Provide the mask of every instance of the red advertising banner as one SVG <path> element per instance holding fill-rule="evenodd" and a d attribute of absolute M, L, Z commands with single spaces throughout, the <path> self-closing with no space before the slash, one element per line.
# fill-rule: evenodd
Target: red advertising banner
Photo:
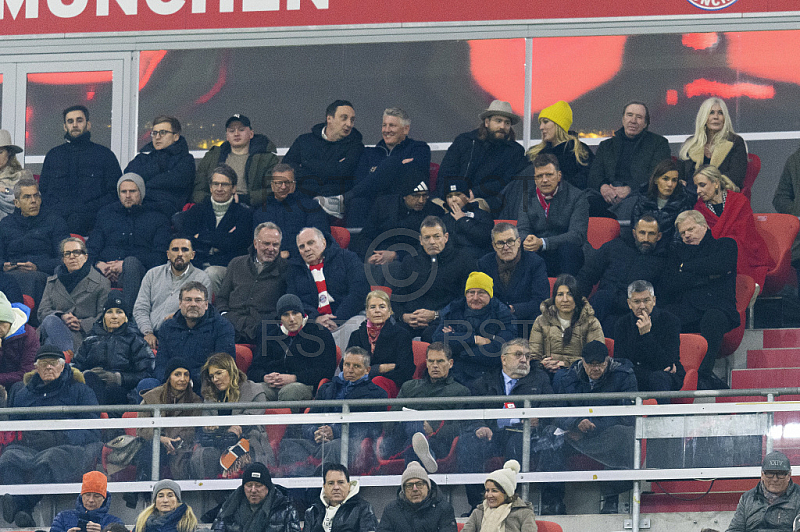
<path fill-rule="evenodd" d="M 712 17 L 717 13 L 765 13 L 797 10 L 797 2 L 792 0 L 660 0 L 656 1 L 626 0 L 611 2 L 592 0 L 571 0 L 567 2 L 544 2 L 528 0 L 503 0 L 496 2 L 481 0 L 435 1 L 425 0 L 94 0 L 0 0 L 0 26 L 4 35 L 100 32 L 171 31 L 199 29 L 310 26 L 328 25 L 487 21 L 514 20 L 668 16 L 706 13 Z"/>

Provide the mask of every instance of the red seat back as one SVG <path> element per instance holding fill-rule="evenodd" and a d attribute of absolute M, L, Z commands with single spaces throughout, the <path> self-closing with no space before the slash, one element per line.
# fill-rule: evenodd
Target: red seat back
<path fill-rule="evenodd" d="M 412 341 L 412 347 L 414 362 L 416 369 L 413 378 L 418 379 L 423 378 L 427 369 L 426 362 L 426 357 L 427 349 L 430 344 L 428 342 L 416 341 Z"/>
<path fill-rule="evenodd" d="M 346 228 L 337 226 L 331 226 L 331 234 L 334 239 L 337 243 L 342 249 L 346 249 L 349 245 L 351 237 L 350 232 Z"/>
<path fill-rule="evenodd" d="M 775 263 L 775 267 L 766 274 L 765 286 L 761 289 L 761 294 L 772 295 L 778 292 L 786 285 L 795 285 L 797 281 L 795 270 L 791 267 L 791 248 L 800 227 L 800 220 L 795 216 L 787 214 L 773 213 L 755 213 L 754 217 L 757 230 L 764 240 L 771 257 Z"/>
<path fill-rule="evenodd" d="M 603 244 L 616 238 L 620 235 L 620 226 L 618 221 L 610 218 L 596 217 L 590 217 L 588 225 L 587 240 L 594 249 L 599 249 Z"/>

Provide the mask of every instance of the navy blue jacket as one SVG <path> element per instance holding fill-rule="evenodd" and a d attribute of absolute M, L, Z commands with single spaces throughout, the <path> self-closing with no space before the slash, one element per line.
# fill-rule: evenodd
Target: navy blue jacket
<path fill-rule="evenodd" d="M 477 311 L 471 309 L 467 306 L 466 297 L 462 296 L 442 309 L 439 319 L 435 324 L 436 330 L 433 334 L 433 341 L 447 342 L 453 352 L 455 362 L 453 373 L 456 379 L 463 383 L 478 378 L 490 369 L 500 367 L 500 352 L 502 344 L 516 337 L 516 327 L 511 324 L 512 316 L 510 309 L 496 298 L 492 298 L 487 306 Z M 486 345 L 477 345 L 474 339 L 475 335 L 488 337 L 492 341 Z M 449 325 L 454 331 L 445 335 L 442 329 Z"/>
<path fill-rule="evenodd" d="M 4 272 L 0 271 L 0 291 L 6 296 L 10 303 L 23 303 L 23 294 L 18 282 L 12 275 L 9 275 Z"/>
<path fill-rule="evenodd" d="M 320 386 L 314 400 L 324 400 L 347 399 L 355 400 L 362 399 L 388 399 L 386 391 L 372 382 L 367 374 L 354 383 L 349 383 L 339 376 Z M 304 438 L 314 442 L 314 432 L 323 424 L 309 424 L 302 427 Z M 310 408 L 309 413 L 332 413 L 341 412 L 341 407 L 324 407 L 314 406 Z M 341 425 L 337 423 L 329 423 L 333 431 L 333 438 L 341 438 Z M 351 412 L 364 412 L 378 410 L 378 407 L 351 407 Z M 380 425 L 375 423 L 376 433 L 366 437 L 376 437 L 380 435 Z M 346 384 L 351 384 L 348 390 L 339 398 Z M 356 424 L 360 427 L 373 424 Z M 351 430 L 357 427 L 351 424 Z"/>
<path fill-rule="evenodd" d="M 87 131 L 78 137 L 73 139 L 69 134 L 65 134 L 66 142 L 53 148 L 47 153 L 42 167 L 39 184 L 43 204 L 48 210 L 66 219 L 77 210 L 89 214 L 93 217 L 100 208 L 117 200 L 116 184 L 122 174 L 119 162 L 113 152 L 104 146 L 91 142 L 91 133 Z"/>
<path fill-rule="evenodd" d="M 583 366 L 583 359 L 579 359 L 568 368 L 559 370 L 555 376 L 553 382 L 554 392 L 558 394 L 583 394 L 621 392 L 633 392 L 638 391 L 636 378 L 630 359 L 610 359 L 608 367 L 593 389 Z M 633 425 L 633 417 L 604 416 L 602 417 L 589 417 L 590 421 L 596 425 L 598 432 L 614 425 Z M 583 401 L 579 400 L 565 401 L 562 406 L 584 406 L 588 404 L 596 406 L 619 405 L 633 404 L 628 400 L 598 400 L 590 397 Z M 576 430 L 577 426 L 584 417 L 574 417 L 557 419 L 557 425 L 564 430 Z"/>
<path fill-rule="evenodd" d="M 497 256 L 494 252 L 486 254 L 478 260 L 477 270 L 485 273 L 493 279 L 493 297 L 506 304 L 514 307 L 513 320 L 522 320 L 533 321 L 540 313 L 540 303 L 550 296 L 550 287 L 544 260 L 536 252 L 530 252 L 520 248 L 521 257 L 512 275 L 508 287 L 499 281 Z"/>
<path fill-rule="evenodd" d="M 510 140 L 502 141 L 481 140 L 478 136 L 479 128 L 457 136 L 444 156 L 438 173 L 437 190 L 439 196 L 444 198 L 450 179 L 466 180 L 475 197 L 485 198 L 494 207 L 492 202 L 501 190 L 509 183 L 510 179 L 523 169 L 529 163 L 524 155 L 525 149 L 518 143 Z"/>
<path fill-rule="evenodd" d="M 80 526 L 80 521 L 97 523 L 103 528 L 112 523 L 124 523 L 121 519 L 113 515 L 109 514 L 111 494 L 107 493 L 102 505 L 95 510 L 87 511 L 84 506 L 80 494 L 77 498 L 74 510 L 64 510 L 56 515 L 50 528 L 51 532 L 66 532 L 71 528 Z"/>
<path fill-rule="evenodd" d="M 161 150 L 155 150 L 151 141 L 145 145 L 140 152 L 125 168 L 125 173 L 132 172 L 139 174 L 145 182 L 146 193 L 144 203 L 153 207 L 169 216 L 181 210 L 191 194 L 195 178 L 195 161 L 189 150 L 185 139 L 182 134 L 177 141 L 168 147 Z"/>
<path fill-rule="evenodd" d="M 409 209 L 405 203 L 403 196 L 396 194 L 388 194 L 378 198 L 372 204 L 367 222 L 363 228 L 362 232 L 354 236 L 348 249 L 351 249 L 366 259 L 370 248 L 374 244 L 374 250 L 386 250 L 391 246 L 398 255 L 397 261 L 401 261 L 409 253 L 404 249 L 413 249 L 419 245 L 419 232 L 422 221 L 428 216 L 435 216 L 444 217 L 442 207 L 428 200 L 420 211 Z"/>
<path fill-rule="evenodd" d="M 363 311 L 366 297 L 370 290 L 370 285 L 366 278 L 363 264 L 357 255 L 351 251 L 340 248 L 330 235 L 326 235 L 327 246 L 323 254 L 323 269 L 328 293 L 333 300 L 330 304 L 333 315 L 339 320 L 346 320 Z M 303 303 L 305 312 L 312 320 L 319 316 L 318 307 L 319 300 L 316 284 L 308 267 L 301 259 L 295 259 L 291 264 L 287 277 L 287 292 L 298 296 Z"/>
<path fill-rule="evenodd" d="M 62 263 L 59 245 L 63 239 L 69 237 L 65 221 L 59 216 L 42 211 L 36 216 L 24 217 L 16 207 L 13 213 L 0 220 L 0 256 L 3 262 L 33 262 L 39 271 L 52 275 L 56 267 Z"/>
<path fill-rule="evenodd" d="M 281 162 L 291 165 L 295 170 L 298 191 L 310 197 L 321 195 L 325 196 L 338 195 L 350 190 L 355 185 L 355 171 L 364 147 L 361 134 L 356 128 L 352 129 L 349 135 L 335 142 L 330 142 L 322 137 L 322 131 L 326 124 L 321 123 L 312 127 L 312 132 L 300 135 L 293 143 Z"/>
<path fill-rule="evenodd" d="M 256 345 L 263 346 L 259 353 L 255 354 L 251 365 L 247 373 L 248 379 L 254 382 L 264 382 L 264 375 L 274 372 L 296 375 L 298 382 L 316 387 L 323 378 L 330 378 L 336 369 L 336 346 L 330 331 L 314 322 L 309 320 L 296 336 L 288 336 L 277 326 L 271 326 L 264 337 L 262 333 L 263 328 L 258 329 Z"/>
<path fill-rule="evenodd" d="M 200 203 L 196 204 L 186 212 L 179 213 L 175 218 L 176 232 L 185 236 L 192 241 L 195 253 L 195 258 L 192 262 L 194 266 L 202 269 L 205 262 L 213 266 L 226 266 L 234 257 L 246 254 L 248 247 L 252 242 L 252 210 L 244 204 L 232 201 L 223 217 L 217 226 L 216 218 L 210 196 Z M 217 249 L 212 255 L 211 248 Z"/>
<path fill-rule="evenodd" d="M 300 258 L 296 243 L 296 237 L 303 228 L 310 227 L 315 227 L 324 233 L 330 233 L 330 226 L 327 215 L 321 208 L 317 202 L 298 192 L 291 193 L 281 202 L 272 195 L 267 196 L 264 206 L 255 209 L 252 216 L 254 228 L 262 222 L 274 222 L 282 231 L 282 249 L 288 250 L 292 258 Z"/>
<path fill-rule="evenodd" d="M 409 164 L 416 166 L 427 176 L 430 170 L 431 150 L 427 143 L 407 138 L 390 150 L 386 146 L 385 142 L 382 138 L 374 147 L 365 148 L 360 158 L 356 172 L 356 185 L 352 191 L 354 196 L 368 197 L 373 199 L 381 195 L 392 193 L 400 193 L 398 179 L 405 159 L 414 159 Z"/>
<path fill-rule="evenodd" d="M 189 328 L 184 317 L 179 310 L 172 318 L 164 322 L 157 332 L 159 345 L 156 359 L 155 374 L 156 378 L 163 382 L 166 377 L 165 372 L 168 361 L 173 358 L 178 357 L 185 359 L 190 365 L 189 369 L 196 393 L 199 393 L 201 381 L 200 372 L 208 357 L 212 354 L 220 352 L 225 352 L 235 357 L 234 329 L 230 322 L 222 316 L 210 305 L 206 313 L 193 328 Z"/>
<path fill-rule="evenodd" d="M 477 258 L 492 250 L 491 239 L 491 231 L 494 225 L 493 219 L 490 214 L 479 207 L 477 202 L 470 202 L 461 209 L 466 215 L 458 220 L 451 216 L 449 207 L 442 212 L 438 215 L 444 222 L 451 239 L 455 245 L 470 252 L 473 257 Z"/>
<path fill-rule="evenodd" d="M 67 363 L 58 379 L 45 384 L 36 372 L 28 372 L 23 378 L 23 386 L 15 387 L 9 395 L 7 407 L 17 407 L 26 408 L 50 406 L 93 406 L 98 404 L 95 394 L 85 383 L 83 375 Z M 59 445 L 72 445 L 81 446 L 88 443 L 100 441 L 101 431 L 97 429 L 80 430 L 75 429 L 56 431 L 48 431 Z M 99 413 L 53 413 L 43 414 L 15 414 L 8 417 L 12 420 L 91 419 L 99 419 Z M 25 434 L 21 443 L 25 446 Z"/>
<path fill-rule="evenodd" d="M 170 241 L 170 223 L 168 218 L 160 212 L 141 205 L 136 205 L 127 209 L 118 201 L 103 208 L 98 214 L 95 227 L 87 240 L 87 247 L 91 262 L 122 260 L 130 256 L 137 257 L 148 270 L 163 263 L 166 251 Z"/>

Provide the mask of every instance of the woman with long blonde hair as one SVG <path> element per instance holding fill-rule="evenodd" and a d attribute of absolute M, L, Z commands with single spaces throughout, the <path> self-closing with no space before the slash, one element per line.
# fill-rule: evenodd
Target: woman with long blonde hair
<path fill-rule="evenodd" d="M 747 168 L 748 157 L 746 144 L 742 138 L 734 132 L 730 115 L 724 100 L 717 97 L 712 97 L 704 101 L 701 105 L 696 118 L 694 135 L 688 138 L 681 147 L 679 153 L 679 159 L 685 161 L 684 173 L 681 177 L 688 181 L 702 166 L 710 164 L 718 168 L 722 174 L 727 176 L 738 188 L 742 188 Z"/>
<path fill-rule="evenodd" d="M 155 484 L 152 493 L 152 504 L 143 510 L 136 519 L 134 530 L 140 532 L 194 532 L 197 528 L 198 521 L 191 507 L 182 502 L 182 496 L 180 487 L 174 480 L 164 479 Z"/>

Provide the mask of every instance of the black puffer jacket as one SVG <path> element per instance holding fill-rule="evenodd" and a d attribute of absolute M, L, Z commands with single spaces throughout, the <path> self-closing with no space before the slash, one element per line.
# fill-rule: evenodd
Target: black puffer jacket
<path fill-rule="evenodd" d="M 352 480 L 350 493 L 345 501 L 341 503 L 332 520 L 331 532 L 374 532 L 378 526 L 377 519 L 369 502 L 358 495 L 358 481 Z M 303 527 L 303 532 L 324 532 L 322 524 L 326 514 L 326 504 L 322 499 L 322 494 L 320 499 L 306 510 Z"/>
<path fill-rule="evenodd" d="M 398 498 L 387 505 L 379 523 L 377 532 L 456 532 L 457 528 L 453 507 L 440 492 L 435 482 L 431 481 L 431 485 L 428 497 L 420 503 L 414 504 L 406 499 L 402 485 L 398 491 Z"/>
<path fill-rule="evenodd" d="M 120 372 L 122 380 L 122 389 L 131 390 L 141 379 L 153 376 L 155 356 L 140 332 L 132 322 L 126 323 L 113 332 L 107 332 L 103 326 L 103 315 L 92 326 L 91 335 L 85 339 L 72 362 L 73 366 L 82 371 L 88 370 L 96 367 L 101 367 L 107 371 Z"/>
<path fill-rule="evenodd" d="M 125 167 L 125 173 L 131 172 L 139 174 L 145 182 L 146 193 L 144 199 L 146 205 L 152 206 L 166 215 L 170 216 L 181 209 L 188 199 L 192 191 L 195 178 L 195 161 L 189 150 L 186 139 L 181 135 L 175 143 L 161 150 L 155 150 L 152 142 L 147 143 L 136 157 Z"/>
<path fill-rule="evenodd" d="M 246 502 L 243 487 L 238 487 L 224 502 L 217 517 L 211 527 L 213 532 L 300 532 L 301 529 L 297 512 L 291 502 L 285 488 L 273 484 L 269 487 L 269 491 L 266 498 L 259 509 L 246 524 L 239 519 L 238 510 L 243 500 Z"/>

